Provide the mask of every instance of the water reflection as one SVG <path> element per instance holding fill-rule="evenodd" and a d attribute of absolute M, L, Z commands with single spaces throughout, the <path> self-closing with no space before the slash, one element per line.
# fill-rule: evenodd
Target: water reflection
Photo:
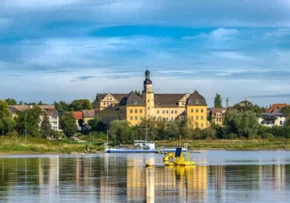
<path fill-rule="evenodd" d="M 290 197 L 289 190 L 289 177 L 290 169 L 289 165 L 282 162 L 278 164 L 261 165 L 206 165 L 191 167 L 161 167 L 162 157 L 159 155 L 118 155 L 103 154 L 99 155 L 75 156 L 50 156 L 6 158 L 0 159 L 1 166 L 0 185 L 0 202 L 105 202 L 225 202 L 265 202 L 270 201 L 281 202 L 286 201 Z M 156 167 L 149 168 L 143 167 L 148 162 L 155 163 Z"/>

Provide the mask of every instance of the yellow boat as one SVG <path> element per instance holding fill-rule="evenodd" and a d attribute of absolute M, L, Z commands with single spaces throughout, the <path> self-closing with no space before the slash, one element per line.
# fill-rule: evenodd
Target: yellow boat
<path fill-rule="evenodd" d="M 196 162 L 194 162 L 190 161 L 190 153 L 180 153 L 182 152 L 182 148 L 177 148 L 175 154 L 174 153 L 170 153 L 166 155 L 163 159 L 164 163 L 164 166 L 192 166 L 196 165 Z"/>

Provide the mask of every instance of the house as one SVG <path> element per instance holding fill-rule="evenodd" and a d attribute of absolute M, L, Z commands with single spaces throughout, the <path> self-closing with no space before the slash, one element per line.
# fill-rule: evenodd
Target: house
<path fill-rule="evenodd" d="M 261 117 L 259 118 L 258 119 L 259 124 L 267 127 L 278 126 L 284 126 L 286 124 L 287 118 L 281 113 L 263 113 Z"/>
<path fill-rule="evenodd" d="M 42 105 L 44 106 L 40 105 L 38 107 L 47 115 L 52 129 L 57 131 L 61 130 L 59 128 L 59 116 L 58 111 L 53 107 L 55 106 Z M 43 119 L 43 116 L 40 116 L 42 122 Z"/>
<path fill-rule="evenodd" d="M 212 117 L 212 123 L 214 123 L 218 125 L 222 126 L 224 125 L 225 115 L 228 109 L 229 108 L 212 108 L 210 112 L 210 114 Z"/>
<path fill-rule="evenodd" d="M 285 104 L 287 103 L 281 104 L 283 103 L 276 103 L 278 104 L 274 104 L 269 107 L 271 108 L 266 108 L 266 112 L 269 113 L 280 113 L 282 108 L 289 106 L 290 108 L 290 104 Z"/>
<path fill-rule="evenodd" d="M 158 94 L 153 92 L 153 84 L 150 78 L 150 70 L 145 70 L 145 79 L 143 85 L 143 89 L 142 93 L 132 91 L 127 94 L 117 94 L 113 93 L 101 94 L 97 94 L 95 105 L 94 107 L 99 117 L 103 120 L 104 124 L 109 125 L 110 122 L 116 119 L 123 120 L 127 120 L 132 125 L 138 125 L 144 119 L 164 120 L 165 121 L 174 120 L 182 118 L 188 119 L 190 126 L 203 129 L 207 127 L 207 104 L 205 98 L 195 90 L 192 94 L 188 93 L 180 94 Z"/>
<path fill-rule="evenodd" d="M 42 112 L 46 114 L 47 115 L 52 129 L 58 131 L 59 131 L 59 118 L 58 111 L 53 107 L 55 106 L 47 105 L 35 105 L 38 107 L 42 110 Z M 16 118 L 18 115 L 18 113 L 26 110 L 30 108 L 31 108 L 35 107 L 31 105 L 9 105 L 9 110 L 13 117 L 14 118 Z M 39 125 L 41 125 L 41 123 L 43 119 L 43 115 L 40 116 L 41 121 Z"/>
<path fill-rule="evenodd" d="M 86 123 L 87 124 L 89 120 L 90 120 L 94 119 L 96 114 L 95 111 L 96 110 L 84 110 L 82 111 L 84 123 Z"/>

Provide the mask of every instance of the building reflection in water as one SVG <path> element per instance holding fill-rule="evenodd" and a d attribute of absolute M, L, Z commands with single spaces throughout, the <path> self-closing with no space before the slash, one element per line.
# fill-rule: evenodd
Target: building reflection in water
<path fill-rule="evenodd" d="M 287 192 L 287 174 L 289 170 L 289 165 L 279 164 L 278 160 L 275 165 L 231 165 L 183 167 L 168 167 L 158 166 L 150 168 L 144 167 L 145 163 L 156 161 L 156 157 L 151 158 L 144 156 L 116 156 L 105 154 L 101 157 L 82 156 L 68 157 L 54 156 L 31 158 L 0 159 L 0 202 L 38 201 L 51 202 L 73 201 L 100 202 L 161 202 L 221 202 L 244 201 L 248 200 L 257 201 L 263 199 L 268 194 L 262 191 L 270 191 L 274 194 L 277 201 L 286 201 L 289 195 Z"/>
<path fill-rule="evenodd" d="M 146 202 L 162 201 L 173 202 L 189 202 L 198 200 L 202 201 L 206 201 L 207 179 L 207 166 L 187 167 L 152 167 L 146 168 L 137 163 L 133 164 L 131 162 L 139 162 L 141 161 L 136 159 L 134 160 L 128 160 L 127 175 L 127 201 L 142 201 L 146 200 Z"/>

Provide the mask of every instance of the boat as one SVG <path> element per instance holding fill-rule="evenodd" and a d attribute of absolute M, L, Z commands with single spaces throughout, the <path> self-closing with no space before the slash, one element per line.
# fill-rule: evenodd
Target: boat
<path fill-rule="evenodd" d="M 132 147 L 125 146 L 121 146 L 117 148 L 109 148 L 108 144 L 106 142 L 105 147 L 105 152 L 108 153 L 167 153 L 174 152 L 176 151 L 176 147 L 169 147 L 171 148 L 166 147 L 156 148 L 156 146 L 155 142 L 143 140 L 135 140 L 134 142 L 134 146 Z M 187 152 L 187 144 L 184 144 L 186 145 L 182 148 L 182 152 Z"/>

